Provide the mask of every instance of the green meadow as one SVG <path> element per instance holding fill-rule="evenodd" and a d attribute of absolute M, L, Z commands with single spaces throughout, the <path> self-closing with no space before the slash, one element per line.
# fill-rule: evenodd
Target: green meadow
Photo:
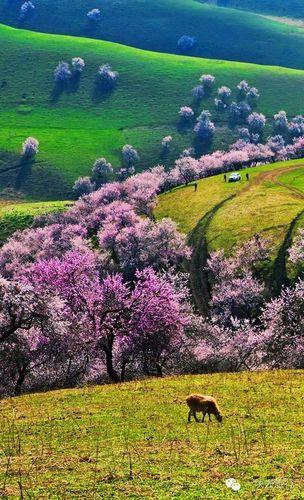
<path fill-rule="evenodd" d="M 2 201 L 0 204 L 0 244 L 4 243 L 8 237 L 14 233 L 15 231 L 24 229 L 31 225 L 36 216 L 53 212 L 60 212 L 70 205 L 70 202 L 65 201 L 43 202 L 8 202 Z"/>
<path fill-rule="evenodd" d="M 41 32 L 65 34 L 81 37 L 91 37 L 115 42 L 148 50 L 166 53 L 178 53 L 177 41 L 183 34 L 197 37 L 197 48 L 190 54 L 202 57 L 250 62 L 298 68 L 303 68 L 304 31 L 292 26 L 284 25 L 248 12 L 220 8 L 198 0 L 73 0 L 71 9 L 71 0 L 35 0 L 35 11 L 20 25 L 18 19 L 21 0 L 8 1 L 0 0 L 0 22 Z M 86 16 L 88 11 L 94 8 L 100 8 L 102 15 L 101 21 L 93 26 L 89 24 Z"/>
<path fill-rule="evenodd" d="M 284 16 L 292 18 L 303 18 L 304 14 L 304 6 L 302 0 L 291 0 L 293 1 L 282 0 L 216 0 L 217 5 L 227 7 L 242 9 L 254 12 Z"/>
<path fill-rule="evenodd" d="M 258 109 L 264 112 L 269 118 L 282 107 L 291 116 L 303 111 L 300 104 L 304 97 L 304 73 L 297 70 L 209 60 L 148 52 L 103 41 L 54 35 L 41 34 L 0 26 L 0 54 L 2 62 L 0 89 L 1 115 L 0 140 L 0 184 L 3 188 L 8 185 L 23 192 L 32 199 L 43 200 L 65 199 L 71 196 L 71 186 L 78 176 L 88 174 L 95 159 L 101 156 L 107 157 L 117 168 L 121 163 L 121 147 L 128 142 L 138 149 L 141 159 L 139 169 L 161 163 L 169 166 L 184 148 L 193 145 L 193 134 L 189 131 L 181 131 L 178 127 L 178 111 L 181 105 L 192 104 L 191 90 L 202 73 L 213 73 L 216 77 L 218 86 L 225 84 L 233 88 L 243 77 L 260 89 L 261 95 Z M 57 93 L 54 88 L 53 72 L 59 60 L 70 60 L 75 56 L 82 56 L 86 62 L 86 67 L 78 86 Z M 96 87 L 96 75 L 99 65 L 109 63 L 121 74 L 117 87 L 110 95 L 100 94 Z M 33 165 L 21 169 L 19 155 L 22 141 L 31 134 L 40 141 L 40 152 Z M 218 123 L 218 128 L 213 148 L 225 147 L 237 134 L 227 128 L 227 117 L 223 116 Z M 168 157 L 162 158 L 160 142 L 164 135 L 173 135 L 173 144 Z M 200 109 L 209 107 L 215 114 L 213 96 L 202 102 Z"/>
<path fill-rule="evenodd" d="M 241 170 L 242 181 L 238 183 L 225 183 L 222 174 L 198 181 L 198 189 L 195 193 L 192 185 L 182 186 L 160 196 L 155 212 L 157 218 L 170 217 L 177 222 L 179 229 L 189 235 L 189 240 L 194 248 L 194 253 L 191 266 L 192 288 L 198 300 L 201 295 L 199 280 L 209 252 L 223 248 L 229 255 L 236 246 L 257 235 L 266 239 L 271 250 L 270 259 L 263 268 L 263 273 L 269 284 L 275 288 L 288 283 L 290 270 L 288 263 L 288 249 L 297 230 L 304 225 L 304 171 L 303 160 L 284 162 Z M 246 182 L 246 173 L 250 175 L 250 180 Z"/>
<path fill-rule="evenodd" d="M 129 383 L 25 395 L 0 402 L 1 429 L 0 440 L 0 491 L 3 498 L 108 499 L 134 498 L 139 499 L 231 499 L 236 497 L 244 499 L 280 499 L 303 500 L 303 409 L 301 404 L 304 386 L 303 372 L 299 371 L 271 371 L 267 372 L 203 375 L 144 380 Z M 186 396 L 193 391 L 216 396 L 224 416 L 222 424 L 211 422 L 187 424 Z M 241 489 L 236 493 L 226 486 L 225 481 L 232 476 L 240 483 Z"/>

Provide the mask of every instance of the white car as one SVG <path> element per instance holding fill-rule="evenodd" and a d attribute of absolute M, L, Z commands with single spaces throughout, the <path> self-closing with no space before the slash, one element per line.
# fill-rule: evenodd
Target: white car
<path fill-rule="evenodd" d="M 241 180 L 241 175 L 238 173 L 232 173 L 229 177 L 228 182 L 237 182 Z"/>

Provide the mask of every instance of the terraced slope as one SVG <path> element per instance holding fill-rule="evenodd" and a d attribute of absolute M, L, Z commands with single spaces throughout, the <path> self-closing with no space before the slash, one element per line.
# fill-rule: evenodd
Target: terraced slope
<path fill-rule="evenodd" d="M 0 486 L 4 498 L 20 498 L 20 487 L 24 498 L 109 498 L 117 500 L 123 498 L 150 498 L 194 500 L 200 498 L 232 498 L 236 495 L 242 498 L 301 498 L 302 474 L 302 417 L 303 373 L 299 371 L 273 371 L 267 372 L 203 375 L 144 380 L 131 383 L 48 392 L 8 399 L 0 402 L 1 427 L 0 440 Z M 210 393 L 218 399 L 225 417 L 221 425 L 216 422 L 187 424 L 187 410 L 184 398 L 191 392 Z M 226 488 L 225 481 L 231 476 L 241 483 L 241 490 L 236 493 Z"/>
<path fill-rule="evenodd" d="M 90 37 L 108 40 L 122 44 L 160 52 L 177 53 L 177 41 L 183 33 L 197 38 L 197 46 L 192 55 L 209 58 L 251 62 L 298 68 L 303 68 L 304 35 L 303 30 L 264 19 L 251 13 L 221 8 L 195 0 L 72 0 L 35 0 L 36 10 L 21 25 L 27 29 L 51 33 L 68 34 L 83 37 Z M 17 26 L 20 6 L 24 0 L 0 0 L 0 22 Z M 99 8 L 102 12 L 102 21 L 95 26 L 89 24 L 86 16 L 88 9 Z M 278 0 L 282 3 L 289 3 L 284 0 Z"/>
<path fill-rule="evenodd" d="M 177 129 L 178 111 L 181 105 L 191 104 L 191 90 L 201 74 L 206 72 L 215 74 L 218 86 L 225 84 L 234 87 L 243 77 L 259 88 L 262 96 L 258 106 L 269 118 L 280 108 L 285 108 L 290 116 L 304 111 L 304 72 L 295 70 L 193 58 L 147 52 L 106 42 L 93 40 L 41 34 L 0 26 L 0 50 L 1 64 L 0 91 L 1 115 L 0 140 L 0 188 L 9 185 L 35 199 L 65 199 L 70 196 L 70 189 L 76 177 L 89 173 L 92 163 L 97 157 L 106 156 L 116 167 L 121 163 L 120 152 L 123 144 L 132 143 L 140 152 L 142 169 L 160 162 L 170 164 L 185 147 L 192 145 L 193 137 L 188 133 L 179 133 Z M 86 68 L 77 86 L 60 93 L 54 92 L 53 71 L 59 59 L 70 60 L 75 56 L 82 56 L 86 62 Z M 110 95 L 99 94 L 96 87 L 96 75 L 98 66 L 109 62 L 120 74 L 117 89 Z M 40 142 L 40 152 L 35 163 L 22 169 L 18 155 L 23 140 L 30 135 L 37 137 Z M 214 148 L 225 147 L 233 135 L 227 128 L 227 124 L 223 122 L 215 137 Z M 169 133 L 175 138 L 168 159 L 161 156 L 160 139 Z M 202 103 L 202 108 L 214 109 L 212 97 Z"/>

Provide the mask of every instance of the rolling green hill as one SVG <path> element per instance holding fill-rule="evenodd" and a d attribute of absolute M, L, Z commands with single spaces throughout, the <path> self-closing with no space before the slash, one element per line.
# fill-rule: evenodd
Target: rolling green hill
<path fill-rule="evenodd" d="M 97 157 L 105 156 L 116 166 L 121 163 L 120 152 L 123 145 L 129 142 L 138 149 L 141 157 L 140 169 L 162 162 L 170 164 L 185 147 L 192 144 L 193 138 L 191 134 L 179 133 L 177 129 L 179 106 L 192 103 L 191 90 L 202 73 L 214 73 L 219 86 L 225 84 L 234 87 L 243 77 L 259 88 L 262 96 L 258 106 L 269 118 L 281 108 L 286 109 L 290 116 L 304 111 L 304 72 L 295 70 L 192 58 L 148 52 L 102 41 L 41 34 L 0 26 L 0 46 L 1 66 L 0 89 L 1 118 L 0 135 L 0 187 L 10 186 L 22 191 L 32 199 L 65 199 L 70 196 L 70 188 L 77 176 L 89 173 L 93 162 Z M 53 70 L 60 59 L 69 60 L 75 56 L 82 56 L 86 62 L 86 68 L 79 83 L 79 88 L 70 89 L 58 95 L 54 94 Z M 99 64 L 110 63 L 120 74 L 118 85 L 112 94 L 102 96 L 96 92 L 96 74 Z M 34 165 L 20 168 L 19 153 L 22 141 L 31 134 L 40 141 L 40 152 Z M 221 123 L 215 138 L 214 148 L 224 147 L 233 135 L 227 128 L 227 123 Z M 167 134 L 174 135 L 173 146 L 168 158 L 161 158 L 160 139 Z M 213 109 L 213 96 L 204 102 L 201 107 Z"/>
<path fill-rule="evenodd" d="M 250 62 L 298 68 L 303 69 L 304 34 L 303 30 L 290 26 L 286 26 L 247 12 L 224 9 L 195 0 L 75 0 L 71 4 L 71 0 L 34 0 L 36 10 L 21 24 L 24 28 L 43 32 L 65 34 L 103 39 L 148 50 L 172 53 L 177 53 L 177 40 L 184 34 L 197 37 L 197 47 L 192 55 L 210 58 Z M 19 10 L 23 0 L 0 0 L 0 22 L 18 27 Z M 88 24 L 86 15 L 88 10 L 97 7 L 102 11 L 102 21 L 93 27 Z"/>
<path fill-rule="evenodd" d="M 241 9 L 278 16 L 287 16 L 293 18 L 304 18 L 304 5 L 302 0 L 234 0 L 216 0 L 217 5 L 225 7 L 229 7 Z"/>
<path fill-rule="evenodd" d="M 4 498 L 20 498 L 22 491 L 23 498 L 52 498 L 81 499 L 88 498 L 176 499 L 187 500 L 202 499 L 263 498 L 301 499 L 303 452 L 301 402 L 304 387 L 302 371 L 271 371 L 267 372 L 203 375 L 144 380 L 131 383 L 48 392 L 7 399 L 0 402 L 1 427 L 0 440 L 0 487 Z M 224 416 L 222 424 L 216 422 L 187 424 L 187 409 L 184 398 L 193 391 L 217 397 Z M 233 476 L 241 485 L 239 493 L 229 490 L 224 481 Z"/>

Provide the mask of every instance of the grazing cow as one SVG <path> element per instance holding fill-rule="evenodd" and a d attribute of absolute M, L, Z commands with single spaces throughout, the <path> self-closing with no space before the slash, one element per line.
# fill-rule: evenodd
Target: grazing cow
<path fill-rule="evenodd" d="M 199 422 L 195 412 L 202 412 L 203 414 L 202 422 L 204 422 L 205 415 L 208 414 L 209 418 L 209 421 L 211 421 L 211 415 L 215 416 L 218 422 L 221 422 L 223 417 L 222 416 L 216 400 L 216 399 L 210 396 L 203 395 L 199 394 L 191 394 L 186 398 L 186 402 L 189 408 L 188 421 L 190 424 L 191 420 L 191 415 L 193 415 L 196 421 Z"/>

